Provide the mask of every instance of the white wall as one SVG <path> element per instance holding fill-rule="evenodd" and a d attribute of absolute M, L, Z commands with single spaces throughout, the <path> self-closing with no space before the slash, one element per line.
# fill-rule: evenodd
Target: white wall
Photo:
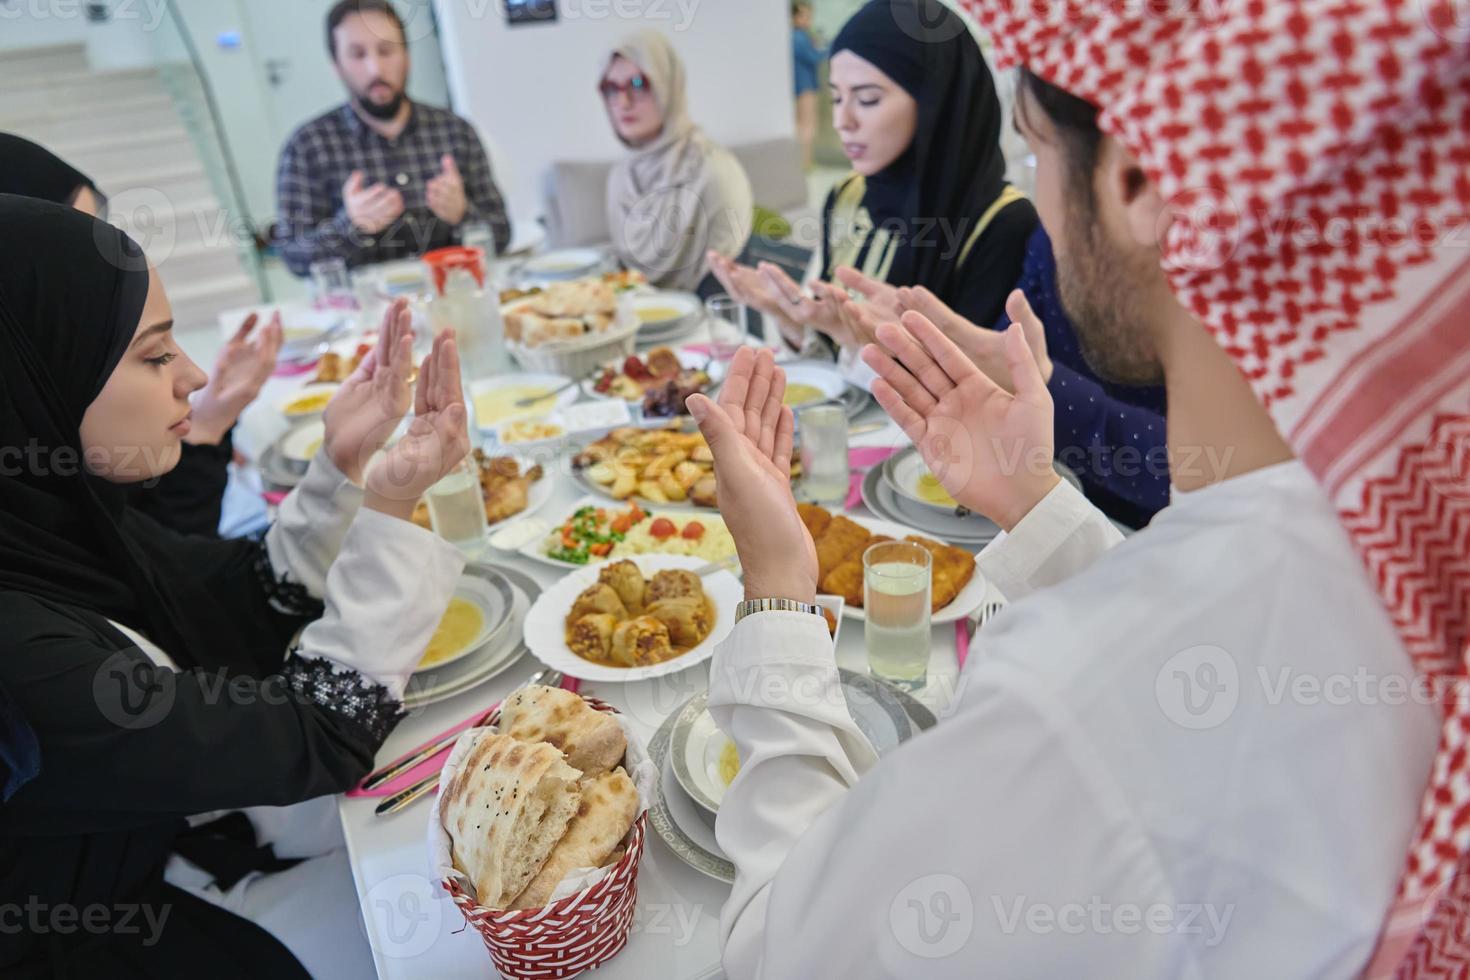
<path fill-rule="evenodd" d="M 0 50 L 78 43 L 86 41 L 88 24 L 83 14 L 80 0 L 68 4 L 63 2 L 53 10 L 49 4 L 37 4 L 32 0 L 0 0 Z"/>
<path fill-rule="evenodd" d="M 548 165 L 556 160 L 612 159 L 625 151 L 613 135 L 596 86 L 602 65 L 618 38 L 646 26 L 665 31 L 687 65 L 691 116 L 715 140 L 729 144 L 794 135 L 789 0 L 558 0 L 560 18 L 556 23 L 508 27 L 500 3 L 493 0 L 434 0 L 454 106 L 479 128 L 514 218 L 524 222 L 542 213 L 541 181 Z"/>

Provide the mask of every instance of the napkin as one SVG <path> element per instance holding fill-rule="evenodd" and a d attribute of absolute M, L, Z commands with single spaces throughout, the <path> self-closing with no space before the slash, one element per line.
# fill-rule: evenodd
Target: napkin
<path fill-rule="evenodd" d="M 849 451 L 850 479 L 848 494 L 845 503 L 845 509 L 852 509 L 862 503 L 861 487 L 865 473 L 874 466 L 884 461 L 898 451 L 896 447 L 859 447 Z"/>
<path fill-rule="evenodd" d="M 272 376 L 281 377 L 297 376 L 315 370 L 318 363 L 317 358 L 304 363 L 289 363 L 283 362 L 279 363 L 274 371 Z"/>
<path fill-rule="evenodd" d="M 957 667 L 962 669 L 968 656 L 969 648 L 969 638 L 966 619 L 961 619 L 955 623 L 955 638 Z"/>

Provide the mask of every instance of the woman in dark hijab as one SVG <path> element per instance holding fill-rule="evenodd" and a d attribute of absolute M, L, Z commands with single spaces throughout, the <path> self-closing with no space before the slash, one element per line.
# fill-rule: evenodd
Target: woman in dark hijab
<path fill-rule="evenodd" d="M 855 171 L 830 191 L 823 209 L 823 239 L 812 268 L 813 295 L 809 295 L 771 262 L 752 269 L 711 254 L 712 269 L 730 294 L 774 319 L 793 348 L 805 345 L 807 326 L 856 353 L 836 303 L 846 292 L 835 283 L 839 267 L 850 266 L 877 281 L 897 286 L 925 286 L 968 318 L 981 323 L 994 322 L 1020 272 L 1026 240 L 1039 221 L 1030 201 L 1005 182 L 1005 162 L 1000 146 L 1001 112 L 992 78 L 975 39 L 959 16 L 937 0 L 872 0 L 846 23 L 831 44 L 830 78 L 835 126 Z"/>
<path fill-rule="evenodd" d="M 207 386 L 194 400 L 196 419 L 178 466 L 161 479 L 130 489 L 130 503 L 172 529 L 187 533 L 216 537 L 233 452 L 232 429 L 241 411 L 251 402 L 272 372 L 283 339 L 280 324 L 274 321 L 252 334 L 258 319 L 252 314 L 224 349 Z M 107 200 L 91 179 L 43 147 L 14 134 L 0 133 L 0 194 L 14 194 L 73 206 L 87 215 L 105 217 Z"/>
<path fill-rule="evenodd" d="M 167 297 L 137 246 L 120 231 L 64 206 L 0 194 L 0 445 L 0 685 L 13 703 L 6 712 L 27 722 L 40 765 L 0 806 L 0 896 L 35 912 L 20 932 L 0 928 L 0 976 L 303 976 L 316 921 L 261 927 L 172 882 L 176 861 L 223 888 L 252 867 L 280 867 L 254 840 L 216 839 L 186 824 L 190 815 L 262 805 L 282 806 L 345 790 L 367 771 L 377 748 L 396 722 L 405 681 L 442 615 L 464 563 L 457 550 L 410 521 L 415 499 L 468 451 L 468 434 L 453 340 L 438 339 L 410 395 L 412 329 L 403 303 L 390 309 L 378 346 L 327 408 L 325 443 L 265 539 L 256 543 L 179 536 L 126 505 L 126 484 L 159 475 L 175 464 L 190 423 L 188 398 L 204 377 L 173 342 Z M 62 930 L 52 910 L 107 909 L 105 925 Z M 407 435 L 363 471 L 413 399 L 416 417 Z M 0 728 L 0 760 L 26 757 L 25 732 Z M 355 926 L 329 938 L 339 957 L 363 941 Z M 314 898 L 325 909 L 356 898 L 323 894 Z"/>
<path fill-rule="evenodd" d="M 0 193 L 20 195 L 69 205 L 93 217 L 105 217 L 107 200 L 91 179 L 36 143 L 14 134 L 0 132 Z"/>

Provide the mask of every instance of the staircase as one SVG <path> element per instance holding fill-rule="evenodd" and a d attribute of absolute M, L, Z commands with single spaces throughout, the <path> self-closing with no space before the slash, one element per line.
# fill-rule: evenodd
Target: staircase
<path fill-rule="evenodd" d="M 261 302 L 251 243 L 238 210 L 229 209 L 221 198 L 223 158 L 195 76 L 187 66 L 100 72 L 90 71 L 83 44 L 6 51 L 0 55 L 0 128 L 40 143 L 89 176 L 109 199 L 108 219 L 133 235 L 159 270 L 173 308 L 178 329 L 216 328 L 220 311 Z"/>

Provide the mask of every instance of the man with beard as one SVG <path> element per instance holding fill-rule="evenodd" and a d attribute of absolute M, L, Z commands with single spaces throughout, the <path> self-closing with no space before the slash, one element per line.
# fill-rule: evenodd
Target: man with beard
<path fill-rule="evenodd" d="M 715 402 L 695 395 L 688 404 L 713 450 L 723 516 L 737 544 L 748 597 L 711 665 L 709 709 L 743 762 L 720 807 L 715 833 L 737 874 L 720 922 L 729 977 L 1252 977 L 1466 976 L 1470 898 L 1470 699 L 1464 697 L 1470 602 L 1470 262 L 1461 243 L 1470 224 L 1470 58 L 1451 3 L 1060 4 L 975 0 L 1001 61 L 1023 65 L 1015 121 L 1037 155 L 1035 205 L 1056 246 L 1063 302 L 1100 376 L 1167 386 L 1173 501 L 1126 542 L 1050 468 L 1053 406 L 1019 324 L 1004 338 L 1013 394 L 991 380 L 921 314 L 882 327 L 862 356 L 880 376 L 872 389 L 955 498 L 1006 528 L 979 562 L 1012 604 L 982 629 L 944 720 L 881 760 L 848 712 L 823 618 L 811 614 L 817 559 L 788 487 L 792 421 L 770 353 L 740 352 Z"/>
<path fill-rule="evenodd" d="M 414 256 L 457 242 L 458 229 L 467 222 L 488 222 L 498 251 L 508 246 L 512 231 L 484 149 L 472 125 L 448 110 L 412 102 L 404 93 L 411 64 L 402 20 L 388 0 L 340 0 L 329 12 L 326 24 L 327 45 L 338 74 L 350 94 L 347 103 L 301 126 L 287 141 L 279 163 L 277 181 L 279 212 L 276 241 L 288 266 L 298 275 L 307 276 L 312 262 L 337 256 L 356 266 Z"/>

